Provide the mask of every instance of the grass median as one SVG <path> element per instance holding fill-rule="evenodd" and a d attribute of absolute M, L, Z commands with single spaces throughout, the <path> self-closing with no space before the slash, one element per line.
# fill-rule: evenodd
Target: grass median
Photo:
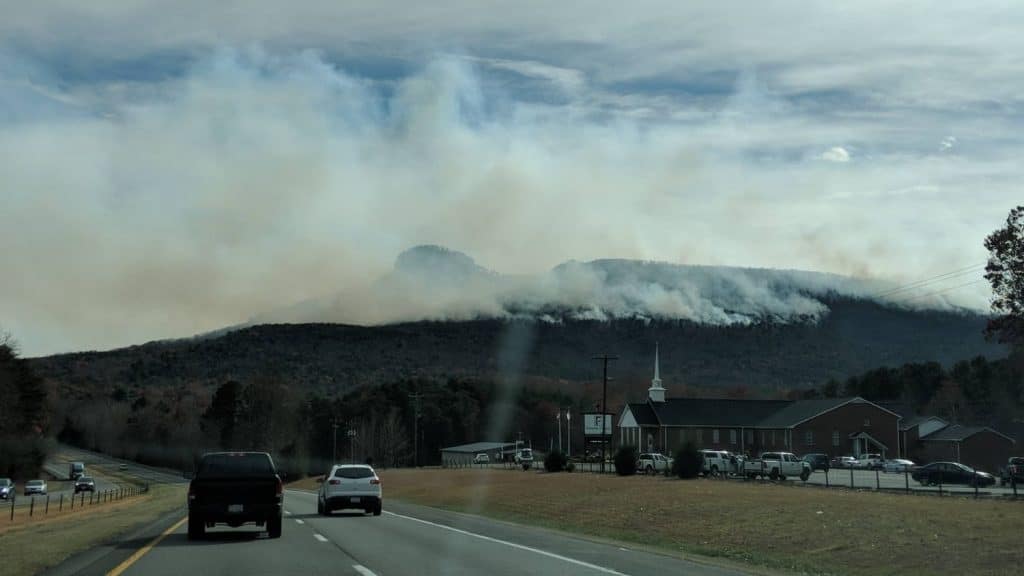
<path fill-rule="evenodd" d="M 121 534 L 156 520 L 174 509 L 184 507 L 186 487 L 178 485 L 154 485 L 147 493 L 118 501 L 101 504 L 80 506 L 71 511 L 66 502 L 63 512 L 55 514 L 51 500 L 51 515 L 30 517 L 17 511 L 15 522 L 8 522 L 8 516 L 0 515 L 0 538 L 3 542 L 3 574 L 8 575 L 29 575 L 58 564 L 72 555 L 108 541 Z"/>
<path fill-rule="evenodd" d="M 575 473 L 550 474 L 499 470 L 380 470 L 385 497 L 649 546 L 676 554 L 724 558 L 757 566 L 813 574 L 892 575 L 921 574 L 1013 574 L 1024 562 L 1020 536 L 1024 531 L 1024 502 L 891 494 L 707 479 L 686 481 L 657 477 L 622 477 Z M 314 490 L 317 485 L 312 478 L 295 486 Z"/>

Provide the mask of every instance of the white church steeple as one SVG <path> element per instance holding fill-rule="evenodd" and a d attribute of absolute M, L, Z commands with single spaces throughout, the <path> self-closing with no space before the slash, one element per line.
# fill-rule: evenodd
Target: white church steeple
<path fill-rule="evenodd" d="M 662 386 L 660 377 L 659 356 L 658 344 L 656 342 L 656 348 L 654 368 L 654 377 L 651 382 L 651 386 L 648 391 L 649 393 L 649 401 L 654 402 L 661 403 L 665 401 L 665 390 Z"/>

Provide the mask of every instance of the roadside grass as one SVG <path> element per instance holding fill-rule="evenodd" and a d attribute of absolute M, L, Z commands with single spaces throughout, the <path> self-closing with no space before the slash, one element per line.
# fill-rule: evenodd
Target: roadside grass
<path fill-rule="evenodd" d="M 649 546 L 676 554 L 718 557 L 762 567 L 814 574 L 888 575 L 929 574 L 1014 574 L 1024 562 L 1021 535 L 1024 531 L 1024 502 L 879 493 L 705 479 L 683 481 L 660 477 L 623 477 L 565 473 L 551 474 L 496 470 L 395 469 L 380 472 L 386 498 L 390 498 Z M 315 490 L 317 486 L 313 478 L 292 485 Z"/>
<path fill-rule="evenodd" d="M 70 556 L 110 540 L 118 535 L 156 520 L 174 509 L 184 507 L 186 487 L 178 485 L 155 485 L 147 493 L 115 502 L 82 507 L 76 506 L 73 512 L 69 510 L 66 501 L 63 513 L 54 514 L 51 500 L 51 515 L 28 518 L 27 511 L 16 510 L 16 517 L 13 523 L 9 521 L 9 509 L 0 514 L 0 536 L 4 548 L 2 570 L 5 575 L 30 575 L 58 564 Z"/>

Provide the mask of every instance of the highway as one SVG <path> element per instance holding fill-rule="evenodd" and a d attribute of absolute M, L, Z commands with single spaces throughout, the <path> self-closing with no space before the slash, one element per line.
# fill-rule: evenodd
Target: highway
<path fill-rule="evenodd" d="M 84 565 L 82 558 L 47 572 L 51 576 L 70 574 L 97 575 L 163 575 L 198 574 L 223 575 L 332 574 L 381 575 L 435 574 L 499 576 L 528 574 L 549 575 L 685 574 L 695 576 L 736 576 L 746 573 L 606 543 L 596 542 L 548 530 L 385 500 L 385 511 L 381 517 L 351 513 L 336 513 L 329 518 L 316 515 L 316 494 L 288 490 L 285 501 L 286 519 L 281 539 L 269 540 L 253 526 L 212 529 L 202 541 L 188 541 L 182 512 L 162 523 L 170 528 L 162 534 L 156 529 L 113 547 Z"/>

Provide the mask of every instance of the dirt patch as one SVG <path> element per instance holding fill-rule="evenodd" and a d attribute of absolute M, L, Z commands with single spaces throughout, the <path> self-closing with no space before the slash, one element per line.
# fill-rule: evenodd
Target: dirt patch
<path fill-rule="evenodd" d="M 686 481 L 656 477 L 626 477 L 491 470 L 433 470 L 380 470 L 386 500 L 390 498 L 653 546 L 673 552 L 723 557 L 765 567 L 818 574 L 893 575 L 918 574 L 1002 574 L 1014 572 L 1024 561 L 1019 535 L 1024 532 L 1024 503 L 963 498 L 887 494 L 705 479 Z"/>

